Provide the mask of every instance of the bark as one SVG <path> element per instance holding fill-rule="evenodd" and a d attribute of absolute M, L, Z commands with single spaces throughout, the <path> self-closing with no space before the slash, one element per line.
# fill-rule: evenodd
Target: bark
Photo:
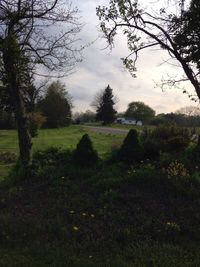
<path fill-rule="evenodd" d="M 31 149 L 32 144 L 31 143 L 31 139 L 28 131 L 26 114 L 24 102 L 20 91 L 20 82 L 18 77 L 17 74 L 20 70 L 16 70 L 16 63 L 14 59 L 14 56 L 16 52 L 13 48 L 12 42 L 9 46 L 9 44 L 4 48 L 3 53 L 3 59 L 4 63 L 5 71 L 7 75 L 7 83 L 11 101 L 14 109 L 14 112 L 16 120 L 18 132 L 19 147 L 20 155 L 20 159 L 23 166 L 27 166 L 30 161 Z"/>

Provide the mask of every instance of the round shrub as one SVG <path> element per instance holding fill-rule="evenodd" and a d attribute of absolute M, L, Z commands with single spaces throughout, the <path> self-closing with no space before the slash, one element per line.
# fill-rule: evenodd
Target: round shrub
<path fill-rule="evenodd" d="M 82 167 L 88 167 L 93 166 L 97 163 L 98 159 L 98 155 L 96 151 L 95 149 L 94 151 L 93 145 L 89 136 L 87 135 L 89 134 L 84 134 L 86 135 L 83 135 L 76 148 L 74 152 L 73 158 L 75 163 Z"/>
<path fill-rule="evenodd" d="M 137 131 L 135 129 L 131 129 L 124 140 L 122 145 L 119 151 L 118 156 L 119 160 L 123 161 L 127 163 L 130 163 L 134 161 L 138 161 L 140 159 L 141 149 Z"/>
<path fill-rule="evenodd" d="M 158 158 L 160 154 L 160 150 L 159 143 L 155 141 L 157 140 L 152 140 L 149 138 L 145 140 L 144 139 L 143 146 L 143 159 L 148 159 L 153 160 Z"/>

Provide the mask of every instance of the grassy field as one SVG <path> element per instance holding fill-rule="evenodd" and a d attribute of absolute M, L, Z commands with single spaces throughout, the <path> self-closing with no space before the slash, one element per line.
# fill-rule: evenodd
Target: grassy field
<path fill-rule="evenodd" d="M 92 140 L 95 148 L 98 152 L 102 156 L 109 152 L 112 146 L 120 144 L 124 137 L 124 135 L 118 135 L 120 134 L 114 135 L 110 134 L 96 133 L 93 132 L 89 129 L 82 126 L 70 126 L 70 127 L 55 129 L 44 129 L 40 130 L 38 137 L 32 139 L 33 145 L 33 151 L 44 149 L 54 146 L 54 147 L 69 148 L 73 149 L 84 133 L 88 133 Z M 18 146 L 17 135 L 16 131 L 12 130 L 2 130 L 0 133 L 0 151 L 10 151 L 18 153 Z"/>
<path fill-rule="evenodd" d="M 43 150 L 49 147 L 56 147 L 74 149 L 79 141 L 83 134 L 88 133 L 90 136 L 95 148 L 98 152 L 101 157 L 105 157 L 111 150 L 112 148 L 120 145 L 125 135 L 118 135 L 98 133 L 93 132 L 89 129 L 82 126 L 70 126 L 70 127 L 55 129 L 40 129 L 38 137 L 32 139 L 33 145 L 33 152 L 39 150 Z M 0 152 L 8 151 L 18 153 L 18 147 L 17 132 L 13 130 L 0 130 Z M 5 165 L 0 163 L 0 179 L 6 175 L 10 169 L 11 165 Z"/>

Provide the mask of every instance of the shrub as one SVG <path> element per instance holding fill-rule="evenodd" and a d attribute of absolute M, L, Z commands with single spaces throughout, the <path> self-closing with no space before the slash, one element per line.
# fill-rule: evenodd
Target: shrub
<path fill-rule="evenodd" d="M 188 156 L 190 163 L 191 167 L 194 168 L 194 167 L 199 169 L 200 167 L 200 137 L 199 135 L 197 144 L 193 147 L 192 146 L 188 152 Z"/>
<path fill-rule="evenodd" d="M 28 124 L 29 130 L 31 137 L 36 137 L 38 134 L 38 129 L 43 125 L 46 120 L 46 117 L 43 116 L 41 112 L 30 112 L 32 113 L 28 113 L 27 116 L 28 120 Z"/>
<path fill-rule="evenodd" d="M 17 154 L 12 152 L 0 152 L 0 162 L 6 164 L 15 163 L 17 160 Z"/>
<path fill-rule="evenodd" d="M 190 141 L 190 135 L 188 130 L 187 129 L 175 126 L 160 126 L 155 128 L 152 132 L 147 130 L 142 133 L 142 137 L 143 143 L 147 142 L 146 148 L 148 154 L 150 150 L 150 157 L 151 155 L 151 149 L 152 151 L 152 155 L 153 157 L 157 156 L 156 153 L 156 149 L 160 151 L 161 152 L 179 153 L 184 151 L 189 145 Z M 145 152 L 145 144 L 144 146 L 144 154 Z M 155 145 L 155 147 L 152 146 Z"/>
<path fill-rule="evenodd" d="M 38 151 L 33 154 L 32 163 L 33 167 L 38 168 L 36 169 L 43 168 L 46 166 L 59 166 L 63 165 L 71 160 L 72 155 L 71 151 L 67 150 L 62 150 L 58 148 L 52 147 L 42 151 Z"/>
<path fill-rule="evenodd" d="M 88 134 L 84 134 L 86 135 L 83 135 L 76 148 L 73 156 L 74 162 L 82 167 L 88 167 L 92 166 L 96 164 L 98 160 L 98 155 L 96 151 L 94 150 L 93 145 Z"/>
<path fill-rule="evenodd" d="M 139 140 L 137 131 L 135 129 L 131 129 L 128 134 L 124 140 L 122 145 L 119 151 L 118 156 L 119 160 L 123 161 L 127 163 L 130 163 L 134 161 L 138 161 L 140 159 L 141 153 L 141 148 Z"/>
<path fill-rule="evenodd" d="M 159 144 L 156 140 L 152 140 L 149 138 L 145 140 L 144 139 L 143 146 L 143 159 L 148 159 L 153 160 L 159 157 L 160 153 L 159 154 L 160 150 Z"/>

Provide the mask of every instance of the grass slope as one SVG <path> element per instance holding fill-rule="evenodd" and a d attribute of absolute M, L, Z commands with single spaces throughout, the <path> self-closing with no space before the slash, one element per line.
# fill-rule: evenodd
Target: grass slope
<path fill-rule="evenodd" d="M 178 186 L 158 172 L 153 170 L 139 170 L 128 169 L 120 165 L 100 165 L 95 169 L 82 170 L 66 162 L 62 167 L 57 163 L 44 167 L 41 173 L 24 181 L 2 186 L 0 190 L 0 266 L 15 267 L 74 267 L 169 267 L 173 266 L 188 267 L 200 266 L 200 257 L 199 253 L 200 243 L 200 205 L 199 188 L 192 188 L 188 185 Z"/>

